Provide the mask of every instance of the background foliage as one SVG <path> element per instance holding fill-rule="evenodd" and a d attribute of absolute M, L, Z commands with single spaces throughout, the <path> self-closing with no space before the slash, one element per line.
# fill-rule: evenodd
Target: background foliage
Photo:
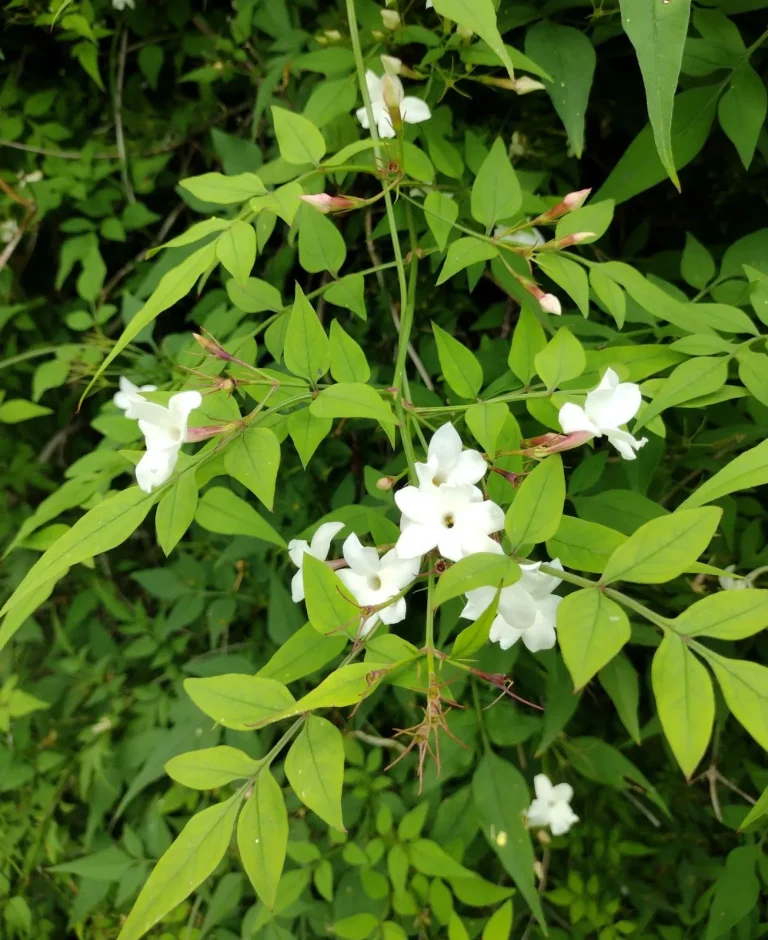
<path fill-rule="evenodd" d="M 140 432 L 110 404 L 119 374 L 164 388 L 211 387 L 225 364 L 203 358 L 189 331 L 204 328 L 244 359 L 279 371 L 296 282 L 329 332 L 331 378 L 379 390 L 390 386 L 401 304 L 383 201 L 336 218 L 299 204 L 299 190 L 373 198 L 381 192 L 370 150 L 348 151 L 344 171 L 312 173 L 312 164 L 366 138 L 352 112 L 361 104 L 344 4 L 241 0 L 235 4 L 137 0 L 135 11 L 95 0 L 12 0 L 3 8 L 0 101 L 0 434 L 4 597 L 10 597 L 38 559 L 114 490 L 127 492 L 130 528 L 115 539 L 102 524 L 77 560 L 60 559 L 1 620 L 0 934 L 12 938 L 117 938 L 149 872 L 192 816 L 233 796 L 232 775 L 198 777 L 180 755 L 224 744 L 260 760 L 281 738 L 274 726 L 251 732 L 236 718 L 213 725 L 190 680 L 237 674 L 289 682 L 297 699 L 317 686 L 344 647 L 301 663 L 316 633 L 290 598 L 285 542 L 329 516 L 381 544 L 397 538 L 391 493 L 375 488 L 379 476 L 404 470 L 386 395 L 286 420 L 291 387 L 278 390 L 271 429 L 281 444 L 281 463 L 250 478 L 230 463 L 206 465 L 153 525 L 140 519 L 128 486 Z M 768 229 L 763 228 L 767 170 L 764 9 L 761 0 L 610 4 L 497 3 L 498 43 L 490 3 L 399 3 L 400 26 L 385 30 L 378 3 L 356 3 L 365 62 L 380 73 L 382 52 L 404 61 L 406 91 L 430 102 L 432 120 L 405 128 L 405 145 L 390 144 L 396 223 L 415 285 L 409 398 L 416 408 L 444 408 L 511 395 L 538 375 L 543 397 L 510 405 L 525 438 L 558 428 L 549 393 L 591 388 L 607 365 L 643 387 L 650 441 L 630 465 L 603 446 L 566 452 L 567 503 L 540 539 L 574 571 L 597 575 L 623 538 L 680 506 L 718 505 L 723 511 L 715 539 L 665 578 L 637 578 L 628 595 L 670 620 L 719 588 L 707 565 L 747 573 L 768 563 L 763 522 L 768 412 Z M 757 605 L 745 630 L 709 632 L 717 685 L 675 632 L 667 638 L 631 609 L 629 643 L 577 668 L 567 646 L 537 655 L 487 644 L 473 655 L 477 670 L 514 675 L 515 691 L 545 710 L 495 700 L 498 690 L 456 669 L 449 692 L 466 707 L 449 711 L 440 775 L 427 763 L 421 793 L 413 756 L 382 772 L 400 750 L 391 734 L 421 719 L 416 675 L 379 687 L 355 709 L 333 706 L 306 726 L 320 736 L 343 732 L 343 810 L 298 799 L 288 760 L 258 778 L 258 799 L 287 801 L 287 861 L 279 882 L 226 837 L 172 873 L 169 885 L 195 885 L 165 907 L 152 936 L 183 940 L 267 937 L 539 937 L 538 898 L 552 937 L 756 938 L 768 934 L 765 798 L 744 818 L 767 785 L 768 688 L 764 666 L 750 672 L 751 698 L 722 679 L 715 660 L 766 662 L 765 616 Z M 495 224 L 539 216 L 569 192 L 590 187 L 590 202 L 558 223 L 556 237 L 595 232 L 574 254 L 540 254 L 532 276 L 563 303 L 561 319 L 545 314 L 513 275 L 527 273 L 490 239 Z M 520 821 L 535 772 L 571 782 L 580 823 L 565 837 L 529 836 Z M 208 217 L 232 217 L 263 197 L 253 217 L 258 260 L 210 241 L 150 251 Z M 201 424 L 239 419 L 264 392 L 223 387 L 205 399 Z M 443 650 L 460 630 L 456 597 L 438 609 L 435 637 Z M 503 431 L 479 431 L 467 413 L 464 441 L 493 453 Z M 506 508 L 522 491 L 492 474 L 490 494 Z M 515 95 L 505 64 L 545 87 Z M 416 615 L 396 631 L 420 648 L 424 632 Z M 140 310 L 142 319 L 114 362 L 106 356 Z M 221 194 L 209 172 L 239 178 L 240 191 Z M 497 466 L 520 473 L 520 457 L 505 457 Z M 434 221 L 451 215 L 470 235 Z M 313 124 L 290 133 L 294 114 Z M 701 632 L 697 615 L 679 633 Z M 336 758 L 328 778 L 342 786 Z"/>

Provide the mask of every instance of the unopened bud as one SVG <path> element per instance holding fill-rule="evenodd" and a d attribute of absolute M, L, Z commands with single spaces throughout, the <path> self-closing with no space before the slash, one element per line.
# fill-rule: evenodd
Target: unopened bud
<path fill-rule="evenodd" d="M 383 491 L 389 491 L 393 486 L 395 482 L 395 478 L 388 476 L 383 476 L 376 481 L 376 488 Z"/>
<path fill-rule="evenodd" d="M 395 30 L 399 27 L 401 22 L 399 14 L 396 10 L 384 9 L 381 12 L 381 16 L 384 27 L 389 30 Z"/>
<path fill-rule="evenodd" d="M 400 59 L 393 56 L 382 54 L 380 57 L 385 73 L 386 74 L 395 76 L 400 74 L 402 69 L 402 62 Z"/>
<path fill-rule="evenodd" d="M 231 423 L 222 425 L 213 425 L 187 428 L 186 442 L 190 443 L 199 442 L 229 431 L 233 430 L 235 425 Z"/>
<path fill-rule="evenodd" d="M 342 35 L 339 30 L 333 29 L 331 30 L 325 30 L 324 35 L 329 41 L 334 42 L 338 42 L 342 40 Z"/>
<path fill-rule="evenodd" d="M 380 30 L 372 30 L 371 35 L 373 39 L 377 41 L 381 41 L 385 38 L 385 34 Z"/>
<path fill-rule="evenodd" d="M 512 89 L 519 95 L 523 95 L 540 90 L 546 90 L 546 86 L 542 83 L 528 76 L 522 76 L 512 81 Z"/>
<path fill-rule="evenodd" d="M 593 232 L 579 232 L 564 237 L 557 242 L 558 248 L 564 248 L 579 244 L 588 239 L 595 238 L 598 236 Z"/>
<path fill-rule="evenodd" d="M 460 24 L 457 24 L 456 33 L 460 38 L 465 39 L 470 39 L 474 35 L 474 31 Z"/>
<path fill-rule="evenodd" d="M 566 195 L 563 200 L 563 203 L 569 211 L 573 211 L 583 206 L 583 205 L 591 192 L 591 188 L 581 190 L 572 192 Z"/>
<path fill-rule="evenodd" d="M 403 96 L 403 90 L 402 85 L 397 77 L 386 73 L 383 78 L 382 95 L 389 114 L 390 120 L 395 131 L 399 131 L 402 127 L 402 120 L 401 103 Z"/>
<path fill-rule="evenodd" d="M 524 474 L 507 471 L 495 466 L 491 468 L 493 472 L 497 473 L 510 483 L 513 487 L 518 488 L 523 481 L 525 474 Z"/>
<path fill-rule="evenodd" d="M 365 200 L 362 200 L 342 195 L 335 196 L 325 193 L 310 195 L 301 195 L 299 198 L 306 203 L 312 205 L 314 209 L 324 214 L 347 211 L 363 204 Z"/>
<path fill-rule="evenodd" d="M 205 352 L 217 358 L 227 361 L 235 361 L 235 358 L 222 347 L 218 342 L 211 338 L 206 337 L 196 333 L 192 333 L 193 337 Z"/>
<path fill-rule="evenodd" d="M 542 310 L 549 313 L 560 316 L 563 313 L 559 299 L 555 295 L 548 293 L 543 293 L 538 299 Z"/>
<path fill-rule="evenodd" d="M 582 445 L 592 439 L 594 435 L 588 431 L 578 431 L 565 434 L 552 432 L 524 441 L 526 455 L 542 459 L 551 454 L 573 449 Z"/>

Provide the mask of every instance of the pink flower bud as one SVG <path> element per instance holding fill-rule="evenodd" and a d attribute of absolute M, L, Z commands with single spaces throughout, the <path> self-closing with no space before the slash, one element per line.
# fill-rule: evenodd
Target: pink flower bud
<path fill-rule="evenodd" d="M 187 429 L 186 438 L 186 443 L 199 442 L 226 432 L 232 429 L 233 425 L 229 424 L 225 425 L 216 425 L 195 427 Z"/>
<path fill-rule="evenodd" d="M 391 490 L 395 482 L 395 478 L 389 476 L 385 476 L 380 478 L 376 482 L 376 488 L 382 491 L 386 491 Z"/>
<path fill-rule="evenodd" d="M 596 233 L 590 232 L 581 232 L 568 235 L 554 243 L 554 247 L 561 249 L 573 246 L 579 244 L 587 239 L 596 237 Z"/>
<path fill-rule="evenodd" d="M 567 209 L 569 211 L 573 211 L 581 207 L 585 202 L 591 192 L 591 188 L 581 190 L 572 192 L 566 195 L 563 200 L 563 204 Z"/>
<path fill-rule="evenodd" d="M 555 295 L 548 293 L 543 293 L 538 299 L 541 307 L 544 311 L 558 316 L 562 314 L 562 308 L 559 300 Z"/>
<path fill-rule="evenodd" d="M 593 438 L 593 434 L 587 431 L 577 431 L 568 434 L 564 434 L 551 432 L 525 441 L 526 453 L 532 456 L 543 457 L 555 453 L 576 448 L 582 445 Z"/>
<path fill-rule="evenodd" d="M 322 193 L 311 195 L 301 195 L 299 198 L 303 201 L 313 206 L 315 209 L 323 214 L 345 211 L 354 208 L 360 204 L 361 200 L 345 196 L 332 196 L 326 193 Z"/>

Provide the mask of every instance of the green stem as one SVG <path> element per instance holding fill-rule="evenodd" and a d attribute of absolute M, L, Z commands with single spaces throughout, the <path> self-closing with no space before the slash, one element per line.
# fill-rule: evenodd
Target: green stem
<path fill-rule="evenodd" d="M 427 660 L 427 668 L 430 675 L 434 672 L 434 614 L 433 597 L 435 581 L 435 573 L 431 571 L 428 576 L 427 589 L 427 606 L 425 636 L 425 644 Z"/>

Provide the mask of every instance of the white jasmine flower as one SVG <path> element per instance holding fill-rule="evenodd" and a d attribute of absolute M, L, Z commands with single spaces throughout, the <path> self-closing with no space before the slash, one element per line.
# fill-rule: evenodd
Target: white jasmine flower
<path fill-rule="evenodd" d="M 647 438 L 637 439 L 621 427 L 635 416 L 641 405 L 641 395 L 639 386 L 634 383 L 620 383 L 616 371 L 608 368 L 597 388 L 588 393 L 584 407 L 571 403 L 563 405 L 559 413 L 559 421 L 563 430 L 566 434 L 578 431 L 587 431 L 596 437 L 606 436 L 624 459 L 631 460 L 635 459 L 637 451 L 647 443 Z"/>
<path fill-rule="evenodd" d="M 417 463 L 415 467 L 421 489 L 444 484 L 458 485 L 479 483 L 487 471 L 488 465 L 479 452 L 463 448 L 461 438 L 451 423 L 446 423 L 435 432 L 429 444 L 427 463 Z"/>
<path fill-rule="evenodd" d="M 414 124 L 428 120 L 432 115 L 427 103 L 418 97 L 404 96 L 404 90 L 400 79 L 393 75 L 385 75 L 383 79 L 378 76 L 370 69 L 366 73 L 366 81 L 374 118 L 380 138 L 395 138 L 396 133 L 389 110 L 390 106 L 399 111 L 402 121 Z M 356 111 L 356 116 L 364 129 L 369 129 L 368 115 L 364 106 Z"/>
<path fill-rule="evenodd" d="M 139 487 L 146 493 L 163 484 L 170 478 L 176 465 L 181 447 L 187 440 L 187 424 L 190 413 L 202 403 L 202 395 L 196 391 L 181 392 L 171 396 L 166 407 L 144 400 L 138 392 L 128 389 L 121 392 L 127 397 L 120 400 L 127 404 L 125 411 L 127 416 L 138 420 L 139 427 L 145 438 L 146 452 L 136 466 L 136 477 Z"/>
<path fill-rule="evenodd" d="M 383 54 L 380 57 L 385 73 L 391 75 L 395 76 L 399 75 L 402 69 L 402 61 L 396 57 Z"/>
<path fill-rule="evenodd" d="M 337 573 L 342 582 L 347 586 L 361 606 L 374 606 L 384 603 L 397 595 L 414 580 L 420 569 L 421 557 L 405 559 L 400 558 L 393 549 L 380 557 L 376 549 L 362 546 L 356 534 L 352 534 L 343 543 L 343 555 L 349 567 L 340 569 Z M 403 596 L 391 604 L 367 618 L 361 627 L 361 636 L 366 636 L 379 620 L 387 624 L 394 624 L 402 621 L 406 615 L 406 602 Z"/>
<path fill-rule="evenodd" d="M 722 590 L 738 590 L 752 587 L 752 581 L 750 577 L 746 577 L 742 579 L 738 578 L 733 578 L 721 575 L 717 578 Z M 735 564 L 732 564 L 723 569 L 730 572 L 734 572 L 736 568 Z"/>
<path fill-rule="evenodd" d="M 397 11 L 388 9 L 384 9 L 380 11 L 383 24 L 386 29 L 390 30 L 394 30 L 399 27 L 401 22 L 400 17 Z"/>
<path fill-rule="evenodd" d="M 499 545 L 489 536 L 504 527 L 504 511 L 490 500 L 483 500 L 482 493 L 473 485 L 444 485 L 427 488 L 408 486 L 395 493 L 395 500 L 402 513 L 401 532 L 395 550 L 400 558 L 417 558 L 436 547 L 444 558 L 454 561 L 478 552 L 499 552 Z"/>
<path fill-rule="evenodd" d="M 508 226 L 499 225 L 494 228 L 493 237 L 503 242 L 523 247 L 535 247 L 545 243 L 545 239 L 541 232 L 535 227 L 524 229 L 504 235 L 502 234 Z"/>
<path fill-rule="evenodd" d="M 153 385 L 146 385 L 139 387 L 135 385 L 125 377 L 121 376 L 119 380 L 119 386 L 120 390 L 113 397 L 114 404 L 120 409 L 125 411 L 125 418 L 136 419 L 140 416 L 133 412 L 133 406 L 139 403 L 145 403 L 146 401 L 140 393 L 155 391 L 157 387 Z"/>
<path fill-rule="evenodd" d="M 19 228 L 17 221 L 11 218 L 0 223 L 0 242 L 7 244 L 14 240 L 18 232 Z"/>
<path fill-rule="evenodd" d="M 39 169 L 30 173 L 20 172 L 17 176 L 20 186 L 25 186 L 31 183 L 35 183 L 41 181 L 43 178 L 43 173 Z"/>
<path fill-rule="evenodd" d="M 305 598 L 302 569 L 302 562 L 304 554 L 309 554 L 321 561 L 325 561 L 327 557 L 333 537 L 344 527 L 345 523 L 341 522 L 328 522 L 319 526 L 314 534 L 310 543 L 302 539 L 292 539 L 287 546 L 290 559 L 296 565 L 298 569 L 291 582 L 292 598 L 294 602 L 300 602 Z"/>
<path fill-rule="evenodd" d="M 134 0 L 112 0 L 112 5 L 115 10 L 119 11 L 123 11 L 127 7 L 131 9 L 135 9 L 134 4 Z"/>
<path fill-rule="evenodd" d="M 553 835 L 561 835 L 567 833 L 575 822 L 579 822 L 579 817 L 571 810 L 570 803 L 573 796 L 573 789 L 569 784 L 565 783 L 554 785 L 545 774 L 538 774 L 534 778 L 535 797 L 526 813 L 529 825 L 543 827 L 548 826 Z"/>
<path fill-rule="evenodd" d="M 539 571 L 541 563 L 520 564 L 522 572 L 520 580 L 501 590 L 497 614 L 491 627 L 489 638 L 491 642 L 498 642 L 502 650 L 508 649 L 520 639 L 531 652 L 536 652 L 554 647 L 556 640 L 556 612 L 562 598 L 551 594 L 561 582 L 560 578 Z M 496 589 L 490 586 L 484 586 L 468 592 L 466 605 L 460 616 L 474 621 L 490 606 L 496 596 Z M 562 565 L 556 558 L 549 565 L 562 570 Z"/>

